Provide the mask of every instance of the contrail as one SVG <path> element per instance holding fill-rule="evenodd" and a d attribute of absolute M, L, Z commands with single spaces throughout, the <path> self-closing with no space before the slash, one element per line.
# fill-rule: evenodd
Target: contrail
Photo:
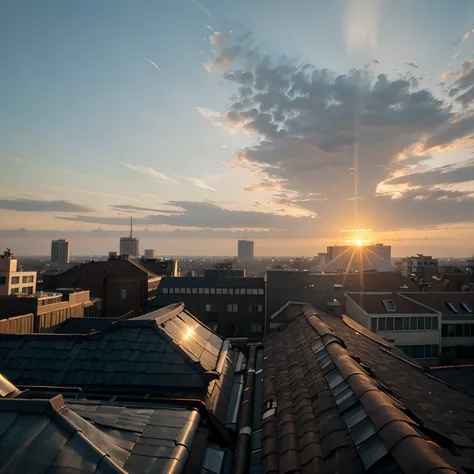
<path fill-rule="evenodd" d="M 159 68 L 159 67 L 156 63 L 151 60 L 147 58 L 145 59 L 158 70 L 162 75 L 168 79 L 170 78 Z"/>
<path fill-rule="evenodd" d="M 197 0 L 189 0 L 193 3 L 197 6 L 198 6 L 199 9 L 210 17 L 212 16 L 212 13 L 203 5 Z"/>

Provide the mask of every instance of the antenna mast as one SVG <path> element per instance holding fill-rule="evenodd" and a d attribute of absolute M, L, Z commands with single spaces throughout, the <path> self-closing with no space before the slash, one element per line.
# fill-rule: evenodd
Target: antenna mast
<path fill-rule="evenodd" d="M 129 218 L 131 219 L 130 222 L 130 238 L 132 238 L 133 234 L 133 217 Z"/>

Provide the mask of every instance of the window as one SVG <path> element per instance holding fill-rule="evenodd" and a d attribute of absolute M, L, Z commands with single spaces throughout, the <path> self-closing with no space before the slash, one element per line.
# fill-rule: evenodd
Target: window
<path fill-rule="evenodd" d="M 458 310 L 457 309 L 454 305 L 454 304 L 450 302 L 446 302 L 446 305 L 453 313 L 458 314 Z"/>
<path fill-rule="evenodd" d="M 371 331 L 375 333 L 377 332 L 377 318 L 371 318 Z"/>
<path fill-rule="evenodd" d="M 258 295 L 258 289 L 252 289 L 252 294 L 254 295 Z"/>
<path fill-rule="evenodd" d="M 15 288 L 11 288 L 11 294 L 18 294 L 19 292 L 19 288 L 17 287 Z"/>
<path fill-rule="evenodd" d="M 442 337 L 448 337 L 448 325 L 446 324 L 442 324 Z"/>
<path fill-rule="evenodd" d="M 404 317 L 403 320 L 403 330 L 410 330 L 410 318 L 408 317 Z"/>
<path fill-rule="evenodd" d="M 415 317 L 410 317 L 410 330 L 417 330 L 417 318 Z"/>
<path fill-rule="evenodd" d="M 24 294 L 32 294 L 33 292 L 33 287 L 24 287 L 22 288 L 21 289 L 21 293 Z"/>
<path fill-rule="evenodd" d="M 254 323 L 250 325 L 250 332 L 256 332 L 261 333 L 262 331 L 262 326 L 263 325 Z"/>
<path fill-rule="evenodd" d="M 405 318 L 394 318 L 395 320 L 395 325 L 394 329 L 398 331 L 401 330 L 403 330 L 403 319 Z"/>
<path fill-rule="evenodd" d="M 227 304 L 227 312 L 238 312 L 238 305 L 236 304 Z"/>
<path fill-rule="evenodd" d="M 186 288 L 186 294 L 191 294 L 191 288 Z"/>
<path fill-rule="evenodd" d="M 228 289 L 227 288 L 223 288 L 222 290 L 222 294 L 227 295 L 228 293 Z"/>
<path fill-rule="evenodd" d="M 422 317 L 418 317 L 418 328 L 416 329 L 420 330 L 424 330 L 425 329 L 424 320 L 426 318 Z"/>
<path fill-rule="evenodd" d="M 216 293 L 216 289 L 214 288 L 210 288 L 210 294 L 215 294 Z"/>
<path fill-rule="evenodd" d="M 16 276 L 11 278 L 11 283 L 12 285 L 16 285 L 20 283 L 20 281 L 18 280 L 20 280 L 18 276 Z M 2 278 L 1 276 L 0 278 L 0 285 L 1 283 L 1 278 Z M 3 278 L 7 278 L 5 277 L 3 277 Z"/>
<path fill-rule="evenodd" d="M 432 319 L 432 329 L 434 330 L 438 330 L 438 318 L 437 316 L 433 316 Z"/>
<path fill-rule="evenodd" d="M 217 288 L 216 290 L 216 294 L 221 295 L 222 293 L 222 289 L 221 288 Z"/>
<path fill-rule="evenodd" d="M 168 294 L 168 288 L 162 288 L 162 293 L 164 294 Z"/>
<path fill-rule="evenodd" d="M 252 293 L 252 289 L 247 289 L 246 292 L 247 295 L 251 295 Z"/>
<path fill-rule="evenodd" d="M 203 294 L 203 288 L 199 288 L 198 291 L 199 294 Z"/>
<path fill-rule="evenodd" d="M 181 294 L 186 294 L 186 289 L 185 288 L 181 288 Z"/>
<path fill-rule="evenodd" d="M 410 345 L 396 346 L 402 350 L 411 357 L 420 359 L 427 358 L 431 358 L 438 357 L 439 353 L 439 348 L 437 344 L 433 345 Z"/>
<path fill-rule="evenodd" d="M 385 331 L 386 325 L 386 318 L 379 318 L 378 325 L 378 330 L 381 331 Z"/>
<path fill-rule="evenodd" d="M 228 290 L 228 294 L 231 295 L 235 294 L 234 293 L 234 289 L 233 288 L 229 288 Z"/>
<path fill-rule="evenodd" d="M 425 328 L 426 330 L 431 329 L 432 329 L 432 318 L 430 317 L 426 317 L 424 318 L 425 320 Z"/>
<path fill-rule="evenodd" d="M 209 294 L 209 288 L 204 288 L 204 294 Z"/>
<path fill-rule="evenodd" d="M 382 300 L 382 302 L 387 312 L 392 312 L 396 311 L 396 307 L 393 301 L 394 300 Z"/>
<path fill-rule="evenodd" d="M 386 318 L 386 330 L 388 331 L 392 331 L 394 328 L 394 318 L 392 317 L 388 317 L 390 318 Z"/>
<path fill-rule="evenodd" d="M 448 327 L 448 337 L 455 337 L 455 333 L 456 329 L 454 324 L 449 324 Z"/>
<path fill-rule="evenodd" d="M 263 305 L 253 304 L 249 306 L 249 311 L 252 312 L 262 312 L 263 310 L 262 306 Z"/>
<path fill-rule="evenodd" d="M 198 293 L 198 289 L 196 288 L 192 288 L 192 294 L 197 294 Z"/>
<path fill-rule="evenodd" d="M 470 314 L 473 314 L 473 310 L 472 309 L 468 304 L 464 302 L 461 302 L 459 303 L 462 309 L 463 309 Z"/>
<path fill-rule="evenodd" d="M 121 289 L 121 300 L 126 300 L 127 298 L 127 290 L 125 289 Z"/>
<path fill-rule="evenodd" d="M 169 294 L 173 294 L 174 292 L 174 288 L 169 288 Z"/>
<path fill-rule="evenodd" d="M 207 312 L 215 312 L 216 310 L 216 308 L 215 304 L 209 303 L 205 305 L 206 311 Z"/>
<path fill-rule="evenodd" d="M 235 290 L 235 295 L 240 295 L 240 290 L 241 289 L 237 288 Z"/>
<path fill-rule="evenodd" d="M 180 288 L 175 288 L 175 294 L 180 294 Z"/>
<path fill-rule="evenodd" d="M 264 289 L 259 289 L 258 292 L 259 295 L 264 295 Z"/>
<path fill-rule="evenodd" d="M 460 324 L 456 324 L 455 327 L 455 337 L 462 337 L 462 325 Z"/>
<path fill-rule="evenodd" d="M 6 276 L 0 276 L 0 285 L 5 285 L 6 283 Z"/>
<path fill-rule="evenodd" d="M 209 328 L 213 330 L 215 332 L 217 332 L 218 328 L 218 323 L 216 322 L 208 322 L 208 324 L 207 324 Z"/>
<path fill-rule="evenodd" d="M 470 324 L 463 324 L 463 337 L 470 337 Z"/>

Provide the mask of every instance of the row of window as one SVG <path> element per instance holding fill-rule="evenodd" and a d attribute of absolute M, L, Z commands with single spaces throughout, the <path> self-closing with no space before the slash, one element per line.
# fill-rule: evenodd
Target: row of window
<path fill-rule="evenodd" d="M 34 276 L 32 275 L 22 276 L 22 283 L 33 283 L 34 281 Z M 11 278 L 11 285 L 15 285 L 20 284 L 20 277 L 18 276 L 14 276 L 12 277 Z M 7 277 L 5 276 L 0 276 L 0 285 L 5 285 L 7 282 Z"/>
<path fill-rule="evenodd" d="M 249 312 L 254 313 L 258 313 L 263 312 L 263 305 L 253 304 L 249 306 Z M 237 304 L 227 304 L 227 312 L 231 312 L 236 313 L 239 311 L 239 305 Z M 209 303 L 204 306 L 206 307 L 205 308 L 206 312 L 217 312 L 217 307 L 214 303 Z"/>
<path fill-rule="evenodd" d="M 264 289 L 238 288 L 162 288 L 161 290 L 163 294 L 208 294 L 215 295 L 213 294 L 222 295 L 264 295 Z"/>
<path fill-rule="evenodd" d="M 258 323 L 252 323 L 251 325 L 250 323 L 249 331 L 252 333 L 262 333 L 263 329 L 263 325 Z M 218 332 L 219 328 L 219 326 L 217 322 L 208 322 L 207 325 L 210 328 L 215 332 Z M 230 333 L 234 336 L 238 336 L 239 334 L 239 327 L 237 324 L 233 324 L 235 325 L 232 325 Z"/>
<path fill-rule="evenodd" d="M 474 324 L 463 323 L 465 324 L 442 324 L 442 337 L 474 337 Z"/>
<path fill-rule="evenodd" d="M 433 345 L 398 345 L 396 346 L 408 355 L 413 358 L 421 359 L 430 358 L 435 358 L 439 356 L 439 346 L 435 344 Z"/>
<path fill-rule="evenodd" d="M 31 286 L 27 287 L 25 287 L 19 288 L 20 287 L 11 288 L 10 293 L 13 294 L 20 294 L 18 293 L 27 294 L 33 294 L 33 287 Z"/>
<path fill-rule="evenodd" d="M 429 316 L 427 317 L 389 317 L 371 318 L 371 331 L 375 333 L 377 332 L 390 331 L 402 331 L 425 330 L 438 330 L 438 316 Z"/>

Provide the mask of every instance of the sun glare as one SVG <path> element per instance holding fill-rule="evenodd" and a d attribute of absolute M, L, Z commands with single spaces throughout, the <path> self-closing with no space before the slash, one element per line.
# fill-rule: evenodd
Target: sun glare
<path fill-rule="evenodd" d="M 362 241 L 360 240 L 356 240 L 356 245 L 359 247 L 363 246 L 362 245 Z"/>

